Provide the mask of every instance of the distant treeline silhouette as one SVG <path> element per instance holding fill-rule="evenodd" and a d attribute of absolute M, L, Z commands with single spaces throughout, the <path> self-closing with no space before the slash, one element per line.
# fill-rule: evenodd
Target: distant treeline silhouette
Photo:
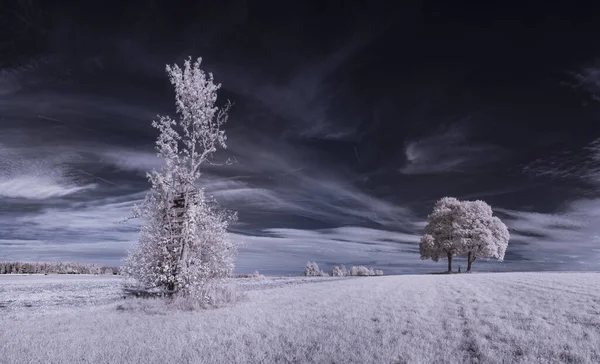
<path fill-rule="evenodd" d="M 106 266 L 99 264 L 93 264 L 69 262 L 6 262 L 0 262 L 0 274 L 115 274 L 113 275 L 119 274 L 119 267 L 114 267 Z"/>

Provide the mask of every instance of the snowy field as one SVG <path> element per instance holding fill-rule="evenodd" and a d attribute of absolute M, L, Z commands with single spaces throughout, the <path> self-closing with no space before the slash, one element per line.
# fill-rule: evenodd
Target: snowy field
<path fill-rule="evenodd" d="M 295 278 L 235 279 L 246 297 L 234 306 L 199 312 L 167 312 L 161 309 L 141 311 L 117 310 L 122 303 L 118 278 L 110 276 L 0 276 L 0 363 L 523 363 L 600 363 L 600 273 L 482 273 L 469 275 L 428 275 L 338 278 Z"/>

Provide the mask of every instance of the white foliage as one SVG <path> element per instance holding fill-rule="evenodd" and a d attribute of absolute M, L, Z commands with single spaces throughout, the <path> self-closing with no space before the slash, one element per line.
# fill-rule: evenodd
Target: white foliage
<path fill-rule="evenodd" d="M 348 273 L 349 276 L 381 276 L 384 274 L 382 270 L 374 270 L 370 268 L 363 266 L 352 266 Z"/>
<path fill-rule="evenodd" d="M 308 261 L 305 267 L 304 275 L 307 276 L 321 276 L 322 272 L 316 262 L 312 262 Z"/>
<path fill-rule="evenodd" d="M 479 200 L 475 201 L 463 201 L 461 208 L 461 220 L 459 233 L 461 248 L 464 254 L 469 254 L 469 258 L 472 262 L 477 258 L 495 258 L 499 260 L 503 260 L 510 236 L 507 227 L 499 218 L 494 216 L 491 207 L 483 201 Z"/>
<path fill-rule="evenodd" d="M 495 258 L 503 260 L 510 236 L 507 228 L 498 217 L 493 216 L 492 208 L 483 201 L 463 201 L 450 197 L 445 197 L 436 202 L 433 211 L 428 217 L 428 223 L 425 228 L 425 232 L 420 243 L 420 251 L 421 259 L 431 259 L 437 262 L 441 258 L 446 258 L 450 260 L 453 256 L 468 255 L 469 267 L 476 258 Z M 448 270 L 451 270 L 450 261 Z"/>
<path fill-rule="evenodd" d="M 217 148 L 225 148 L 226 135 L 221 127 L 227 120 L 227 113 L 230 107 L 229 103 L 222 109 L 216 106 L 217 94 L 220 84 L 214 84 L 212 74 L 206 74 L 200 68 L 201 58 L 192 64 L 189 58 L 185 61 L 183 69 L 176 65 L 166 67 L 171 83 L 174 87 L 177 111 L 180 118 L 176 121 L 167 116 L 160 116 L 158 121 L 153 121 L 152 125 L 160 131 L 156 144 L 157 155 L 165 161 L 160 171 L 154 170 L 147 175 L 152 186 L 142 205 L 135 207 L 133 217 L 142 217 L 147 223 L 141 227 L 139 244 L 130 251 L 125 261 L 124 272 L 147 288 L 158 288 L 187 295 L 196 296 L 206 303 L 211 301 L 210 293 L 220 281 L 232 273 L 237 247 L 228 237 L 227 226 L 236 216 L 219 209 L 214 202 L 207 199 L 202 189 L 195 186 L 201 175 L 201 163 L 208 162 Z"/>
<path fill-rule="evenodd" d="M 334 266 L 334 268 L 332 270 L 331 276 L 343 276 L 341 277 L 348 275 L 348 272 L 345 266 L 343 265 L 339 266 Z"/>
<path fill-rule="evenodd" d="M 351 276 L 374 276 L 375 272 L 371 269 L 368 268 L 364 266 L 352 266 L 349 272 L 350 277 Z"/>
<path fill-rule="evenodd" d="M 348 271 L 344 265 L 340 266 L 335 266 L 332 270 L 331 276 L 380 276 L 384 275 L 383 270 L 373 270 L 372 268 L 368 268 L 364 266 L 352 266 Z"/>
<path fill-rule="evenodd" d="M 436 202 L 432 212 L 428 217 L 428 223 L 425 228 L 425 232 L 419 245 L 421 259 L 431 259 L 436 262 L 441 258 L 450 258 L 460 253 L 460 247 L 457 242 L 456 229 L 459 217 L 461 204 L 458 199 L 450 197 L 444 197 Z"/>

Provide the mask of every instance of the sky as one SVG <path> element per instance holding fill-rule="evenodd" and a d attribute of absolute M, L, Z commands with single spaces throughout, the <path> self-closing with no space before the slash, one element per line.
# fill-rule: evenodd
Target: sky
<path fill-rule="evenodd" d="M 225 208 L 238 211 L 238 221 L 230 227 L 231 238 L 241 244 L 235 271 L 298 275 L 310 259 L 328 270 L 335 264 L 372 266 L 389 274 L 424 273 L 445 270 L 445 262 L 420 261 L 418 243 L 435 200 L 445 196 L 486 201 L 509 228 L 511 237 L 504 261 L 475 261 L 474 271 L 600 271 L 600 45 L 600 5 L 567 6 L 520 2 L 517 9 L 509 3 L 417 2 L 400 5 L 385 1 L 268 1 L 170 2 L 153 1 L 89 2 L 62 1 L 60 7 L 41 0 L 3 2 L 0 17 L 0 260 L 63 260 L 117 265 L 137 240 L 140 221 L 120 224 L 150 188 L 145 173 L 161 165 L 153 148 L 158 132 L 150 126 L 158 114 L 175 116 L 174 96 L 164 65 L 202 56 L 202 68 L 222 84 L 218 102 L 234 102 L 227 125 L 228 148 L 215 154 L 215 165 L 206 166 L 201 185 Z"/>

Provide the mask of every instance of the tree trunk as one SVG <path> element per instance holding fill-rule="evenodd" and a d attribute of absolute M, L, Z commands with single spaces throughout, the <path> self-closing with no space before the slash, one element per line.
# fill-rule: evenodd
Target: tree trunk
<path fill-rule="evenodd" d="M 472 252 L 469 252 L 468 255 L 468 260 L 467 273 L 469 273 L 471 272 L 472 262 L 474 262 L 476 258 L 473 256 Z"/>
<path fill-rule="evenodd" d="M 447 255 L 448 259 L 448 273 L 451 273 L 452 271 L 452 254 L 449 254 Z"/>
<path fill-rule="evenodd" d="M 169 282 L 167 285 L 167 294 L 170 295 L 170 294 L 174 293 L 175 289 L 175 283 L 173 282 Z"/>

